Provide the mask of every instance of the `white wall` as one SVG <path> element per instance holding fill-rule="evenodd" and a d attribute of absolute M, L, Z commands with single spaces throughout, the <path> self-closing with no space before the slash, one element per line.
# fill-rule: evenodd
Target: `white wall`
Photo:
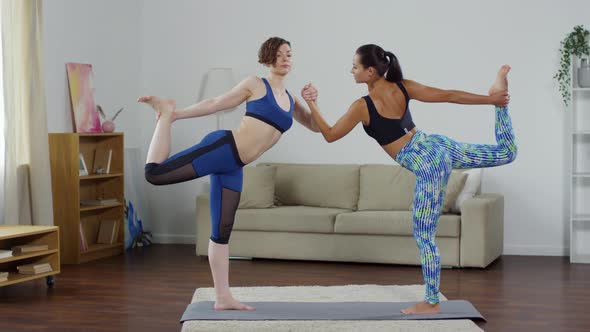
<path fill-rule="evenodd" d="M 126 177 L 125 181 L 126 197 L 131 197 L 135 205 L 144 206 L 137 201 L 146 186 L 143 180 L 143 162 L 136 157 L 139 145 L 143 146 L 141 131 L 144 123 L 135 121 L 139 112 L 144 111 L 135 101 L 140 91 L 141 73 L 140 50 L 140 37 L 141 1 L 135 0 L 120 1 L 114 0 L 101 1 L 79 0 L 52 0 L 43 2 L 44 63 L 49 132 L 72 132 L 72 115 L 65 63 L 70 62 L 88 63 L 93 65 L 95 93 L 95 101 L 102 106 L 107 116 L 112 116 L 121 106 L 126 109 L 115 119 L 116 131 L 125 132 L 126 162 Z M 128 184 L 140 183 L 135 189 Z"/>
<path fill-rule="evenodd" d="M 101 105 L 107 114 L 112 116 L 120 107 L 126 107 L 116 120 L 116 130 L 125 132 L 126 146 L 137 146 L 141 137 L 138 133 L 142 124 L 134 121 L 138 111 L 135 99 L 138 93 L 141 72 L 140 65 L 140 32 L 141 0 L 118 1 L 114 0 L 93 1 L 89 0 L 52 0 L 43 2 L 44 59 L 49 132 L 72 132 L 72 122 L 70 98 L 65 67 L 65 63 L 70 62 L 89 63 L 93 65 L 95 96 L 96 103 Z"/>
<path fill-rule="evenodd" d="M 505 254 L 563 255 L 569 245 L 564 203 L 564 112 L 553 76 L 557 68 L 559 41 L 577 24 L 590 24 L 590 2 L 570 1 L 567 5 L 553 1 L 503 1 L 487 2 L 462 0 L 450 2 L 414 1 L 323 1 L 280 2 L 268 0 L 245 1 L 233 0 L 165 2 L 154 0 L 132 2 L 74 2 L 54 1 L 46 3 L 46 47 L 48 94 L 49 112 L 61 120 L 50 120 L 49 131 L 69 130 L 66 81 L 62 61 L 87 61 L 95 64 L 97 98 L 102 97 L 108 109 L 129 105 L 133 122 L 123 121 L 127 141 L 139 146 L 145 155 L 154 125 L 153 116 L 148 109 L 130 105 L 138 94 L 154 94 L 175 98 L 181 107 L 195 100 L 207 68 L 218 66 L 234 67 L 238 80 L 250 74 L 265 75 L 265 69 L 256 63 L 258 46 L 269 36 L 280 36 L 292 41 L 295 65 L 287 86 L 294 94 L 310 80 L 319 88 L 322 111 L 333 124 L 355 99 L 366 93 L 365 87 L 354 83 L 349 72 L 354 49 L 364 43 L 377 43 L 397 54 L 407 78 L 438 87 L 485 94 L 502 63 L 510 63 L 511 112 L 520 150 L 515 164 L 484 171 L 484 191 L 504 193 L 506 202 L 505 219 Z M 333 144 L 324 143 L 320 136 L 295 125 L 273 149 L 265 154 L 260 161 L 331 163 L 393 163 L 359 126 L 349 136 Z M 208 178 L 187 183 L 162 187 L 146 186 L 146 193 L 152 210 L 144 214 L 146 226 L 163 242 L 194 242 L 195 196 L 207 190 Z M 493 143 L 493 111 L 490 107 L 411 103 L 415 123 L 424 131 L 443 134 L 468 142 Z M 215 128 L 215 117 L 209 117 L 178 122 L 173 127 L 173 152 L 191 146 Z M 83 20 L 88 28 L 68 31 L 64 13 L 79 13 L 92 11 L 92 16 Z M 243 107 L 226 122 L 236 124 Z M 114 25 L 113 31 L 106 33 L 102 25 Z M 83 45 L 81 49 L 67 40 L 73 38 Z M 98 14 L 116 16 L 106 20 Z M 54 83 L 61 88 L 49 88 Z"/>

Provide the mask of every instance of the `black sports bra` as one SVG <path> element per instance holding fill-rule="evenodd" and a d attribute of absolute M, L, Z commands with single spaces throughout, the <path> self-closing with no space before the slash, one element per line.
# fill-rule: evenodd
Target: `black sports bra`
<path fill-rule="evenodd" d="M 404 136 L 408 132 L 413 129 L 415 125 L 412 120 L 411 114 L 409 108 L 409 104 L 410 98 L 405 88 L 401 82 L 395 82 L 404 94 L 406 101 L 406 107 L 404 113 L 400 119 L 392 119 L 381 116 L 378 112 L 372 100 L 369 95 L 363 97 L 367 104 L 370 120 L 369 126 L 363 126 L 366 133 L 377 141 L 382 146 L 386 145 Z"/>

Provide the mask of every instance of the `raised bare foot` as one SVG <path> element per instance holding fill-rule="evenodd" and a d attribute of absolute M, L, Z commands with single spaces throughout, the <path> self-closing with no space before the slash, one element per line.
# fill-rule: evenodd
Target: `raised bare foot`
<path fill-rule="evenodd" d="M 220 311 L 223 310 L 246 310 L 250 311 L 255 310 L 255 308 L 251 306 L 246 305 L 234 299 L 233 297 L 225 298 L 218 297 L 217 300 L 214 305 L 214 310 Z"/>
<path fill-rule="evenodd" d="M 140 98 L 136 101 L 147 104 L 153 108 L 158 114 L 158 117 L 170 115 L 170 116 L 174 116 L 174 111 L 176 107 L 176 102 L 172 99 L 165 99 L 154 96 L 145 96 Z"/>
<path fill-rule="evenodd" d="M 509 65 L 503 65 L 498 72 L 497 75 L 495 82 L 492 85 L 489 90 L 489 95 L 493 95 L 494 94 L 503 92 L 507 92 L 508 88 L 507 75 L 511 68 Z"/>
<path fill-rule="evenodd" d="M 411 307 L 406 308 L 401 310 L 402 313 L 407 314 L 436 314 L 440 313 L 440 304 L 430 304 L 426 302 L 421 302 Z"/>

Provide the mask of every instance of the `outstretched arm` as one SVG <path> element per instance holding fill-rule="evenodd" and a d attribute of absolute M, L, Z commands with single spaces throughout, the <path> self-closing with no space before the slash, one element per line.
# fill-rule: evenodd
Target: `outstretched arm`
<path fill-rule="evenodd" d="M 293 95 L 294 101 L 294 111 L 293 115 L 296 121 L 297 121 L 308 129 L 314 132 L 320 132 L 319 128 L 314 120 L 310 111 Z"/>
<path fill-rule="evenodd" d="M 181 119 L 186 118 L 199 117 L 217 112 L 223 110 L 235 107 L 247 100 L 252 94 L 253 87 L 255 86 L 257 78 L 255 76 L 251 76 L 242 81 L 229 91 L 224 94 L 204 100 L 180 110 L 175 110 L 175 119 Z"/>
<path fill-rule="evenodd" d="M 411 99 L 419 100 L 423 102 L 442 103 L 470 104 L 473 105 L 488 105 L 507 106 L 509 99 L 508 93 L 506 92 L 499 93 L 488 96 L 484 95 L 479 95 L 457 90 L 444 90 L 427 86 L 411 80 L 404 80 L 404 85 L 406 88 Z"/>
<path fill-rule="evenodd" d="M 319 112 L 319 108 L 316 103 L 316 100 L 306 99 L 306 101 L 311 111 L 312 117 L 326 141 L 330 143 L 340 139 L 346 135 L 360 122 L 362 122 L 366 112 L 363 112 L 364 102 L 360 99 L 354 102 L 346 113 L 338 120 L 334 126 L 330 126 L 323 118 Z"/>

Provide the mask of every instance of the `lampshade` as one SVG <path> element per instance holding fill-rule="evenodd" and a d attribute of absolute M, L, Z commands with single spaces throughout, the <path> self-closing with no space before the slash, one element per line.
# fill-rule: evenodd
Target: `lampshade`
<path fill-rule="evenodd" d="M 206 99 L 224 94 L 235 86 L 236 82 L 234 76 L 233 70 L 230 68 L 211 68 L 206 74 L 199 98 L 201 101 Z M 224 129 L 223 118 L 223 114 L 233 110 L 236 108 L 230 108 L 216 113 L 217 123 L 217 129 Z"/>
<path fill-rule="evenodd" d="M 204 85 L 200 95 L 200 100 L 203 100 L 220 95 L 225 93 L 234 87 L 236 83 L 234 76 L 233 70 L 230 68 L 211 68 L 207 73 L 204 81 Z"/>

